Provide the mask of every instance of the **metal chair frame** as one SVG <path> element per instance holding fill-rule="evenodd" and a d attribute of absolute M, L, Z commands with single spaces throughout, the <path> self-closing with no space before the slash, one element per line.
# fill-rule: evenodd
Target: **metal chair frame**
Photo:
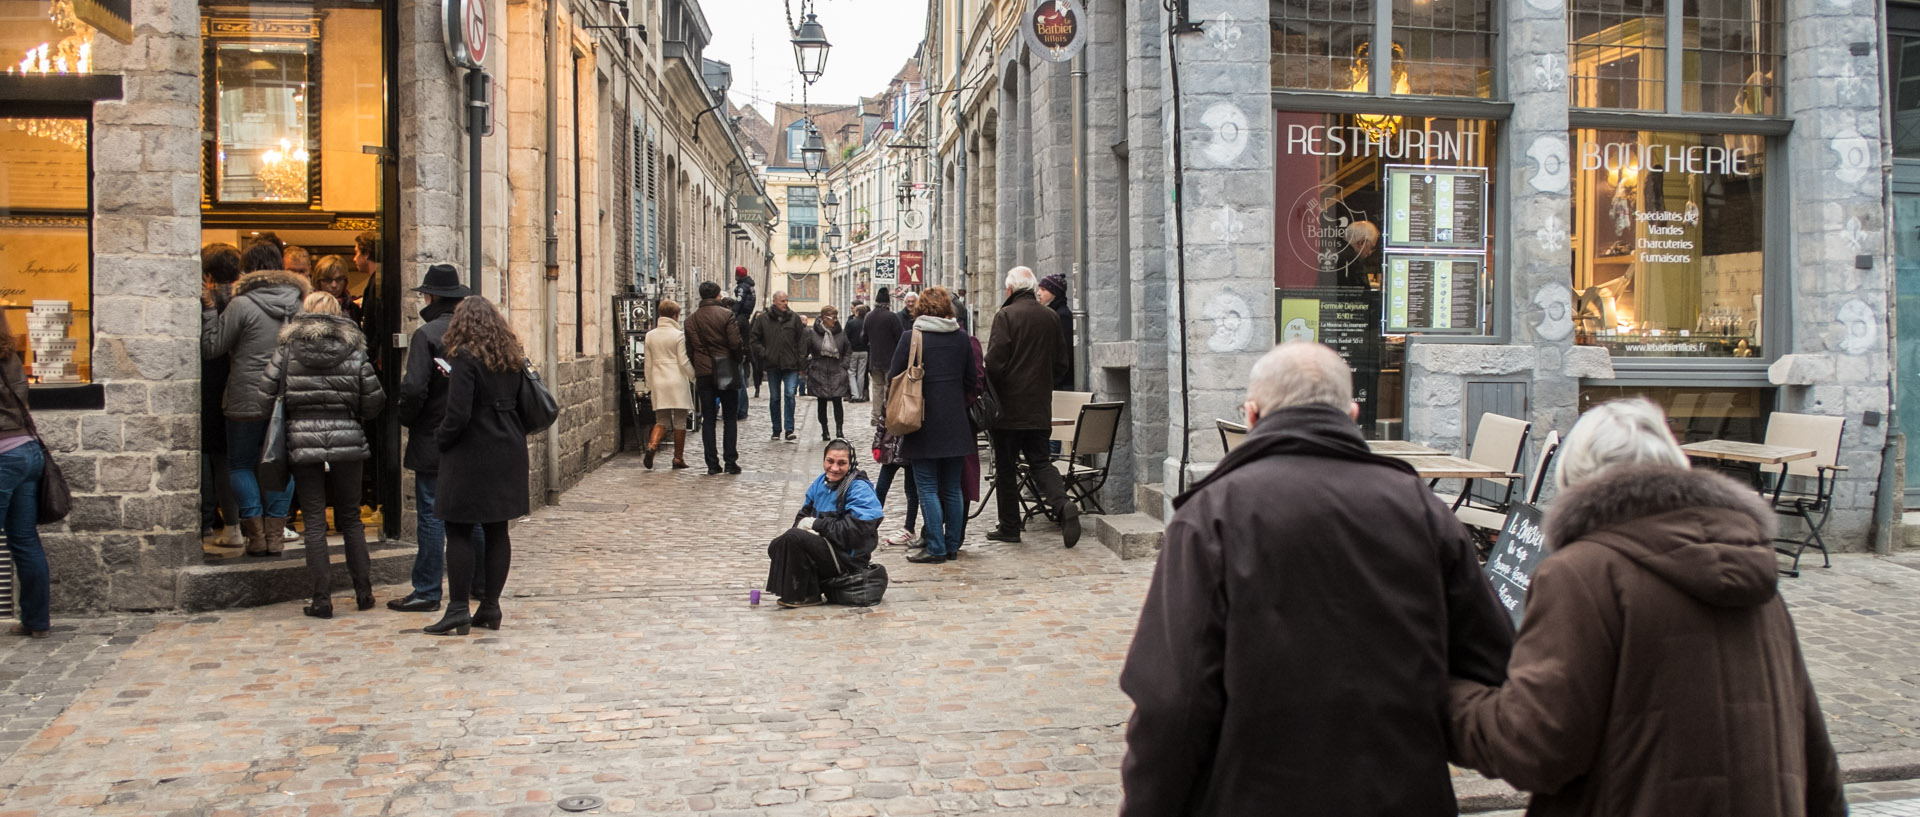
<path fill-rule="evenodd" d="M 1765 491 L 1776 513 L 1801 519 L 1808 527 L 1804 538 L 1777 536 L 1774 541 L 1776 553 L 1792 557 L 1791 567 L 1780 570 L 1783 575 L 1797 578 L 1803 553 L 1809 546 L 1820 551 L 1823 557 L 1822 567 L 1831 567 L 1830 555 L 1821 532 L 1831 513 L 1832 495 L 1840 474 L 1849 469 L 1837 464 L 1838 448 L 1846 426 L 1844 418 L 1776 412 L 1768 420 L 1767 444 L 1800 447 L 1809 441 L 1797 438 L 1782 440 L 1777 436 L 1794 434 L 1819 435 L 1821 440 L 1813 446 L 1818 453 L 1812 458 L 1782 464 L 1777 472 L 1761 471 L 1771 482 L 1771 491 Z M 1813 479 L 1813 491 L 1785 489 L 1789 478 Z"/>

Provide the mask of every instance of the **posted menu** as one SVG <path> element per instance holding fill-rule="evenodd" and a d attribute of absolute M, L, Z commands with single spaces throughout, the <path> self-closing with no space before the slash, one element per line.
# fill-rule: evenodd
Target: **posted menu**
<path fill-rule="evenodd" d="M 1486 170 L 1481 168 L 1441 168 L 1414 166 L 1391 166 L 1387 168 L 1388 206 L 1386 240 L 1387 248 L 1478 252 L 1484 250 L 1486 201 Z"/>
<path fill-rule="evenodd" d="M 1386 300 L 1386 333 L 1401 334 L 1410 332 L 1479 333 L 1481 320 L 1483 256 L 1475 255 L 1421 255 L 1388 253 L 1384 296 Z"/>

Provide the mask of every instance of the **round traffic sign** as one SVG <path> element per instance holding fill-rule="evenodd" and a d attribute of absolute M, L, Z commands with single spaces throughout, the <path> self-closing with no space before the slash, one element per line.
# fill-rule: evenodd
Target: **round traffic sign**
<path fill-rule="evenodd" d="M 463 0 L 463 36 L 468 54 L 475 65 L 483 64 L 487 53 L 489 40 L 488 0 Z"/>

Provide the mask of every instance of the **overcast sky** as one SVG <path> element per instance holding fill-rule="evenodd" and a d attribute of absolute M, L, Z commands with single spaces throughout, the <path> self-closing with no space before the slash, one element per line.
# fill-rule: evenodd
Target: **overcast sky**
<path fill-rule="evenodd" d="M 926 3 L 915 0 L 815 0 L 815 11 L 832 45 L 823 77 L 806 94 L 811 103 L 853 104 L 859 96 L 878 96 L 913 53 L 924 35 Z M 754 104 L 770 119 L 775 102 L 800 102 L 802 83 L 798 76 L 786 21 L 788 4 L 797 18 L 801 0 L 700 0 L 714 37 L 704 56 L 731 63 L 734 77 L 730 95 L 736 105 Z"/>

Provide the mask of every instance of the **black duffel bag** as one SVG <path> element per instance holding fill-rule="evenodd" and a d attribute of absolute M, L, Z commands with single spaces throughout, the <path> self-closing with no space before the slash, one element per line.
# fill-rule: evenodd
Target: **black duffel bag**
<path fill-rule="evenodd" d="M 1000 401 L 990 379 L 984 379 L 983 384 L 984 388 L 975 402 L 968 407 L 968 415 L 971 428 L 976 433 L 989 431 L 1001 419 L 1002 409 Z"/>
<path fill-rule="evenodd" d="M 826 599 L 835 604 L 848 606 L 871 607 L 880 603 L 888 585 L 888 573 L 883 564 L 871 563 L 862 568 L 857 567 L 846 574 L 826 580 L 823 584 Z"/>

